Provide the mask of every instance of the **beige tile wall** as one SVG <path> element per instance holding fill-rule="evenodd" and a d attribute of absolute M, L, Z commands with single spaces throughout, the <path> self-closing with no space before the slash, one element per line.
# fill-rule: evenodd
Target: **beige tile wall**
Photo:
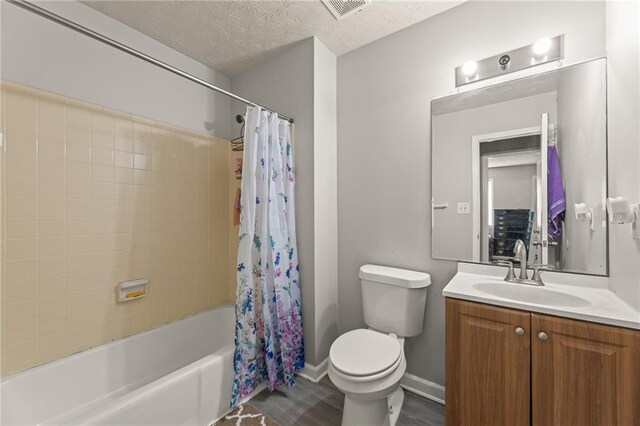
<path fill-rule="evenodd" d="M 2 154 L 1 311 L 1 367 L 4 375 L 153 327 L 225 303 L 230 299 L 229 224 L 229 143 L 225 140 L 197 134 L 152 121 L 7 82 L 2 82 L 2 130 L 6 144 Z M 150 278 L 147 298 L 124 303 L 116 303 L 115 289 L 118 282 L 143 277 Z"/>

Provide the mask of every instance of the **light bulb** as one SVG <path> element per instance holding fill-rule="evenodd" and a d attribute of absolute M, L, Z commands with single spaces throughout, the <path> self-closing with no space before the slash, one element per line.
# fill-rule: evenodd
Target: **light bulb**
<path fill-rule="evenodd" d="M 467 76 L 472 76 L 476 74 L 478 67 L 478 66 L 477 62 L 473 61 L 468 61 L 463 64 L 462 68 L 462 72 Z"/>
<path fill-rule="evenodd" d="M 542 38 L 537 40 L 533 46 L 533 53 L 537 56 L 541 56 L 547 53 L 551 49 L 552 43 L 552 42 L 550 38 Z"/>

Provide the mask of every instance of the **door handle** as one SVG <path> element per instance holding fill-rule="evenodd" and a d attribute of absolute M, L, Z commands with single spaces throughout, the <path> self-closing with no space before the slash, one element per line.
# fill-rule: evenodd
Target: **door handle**
<path fill-rule="evenodd" d="M 540 246 L 542 245 L 543 247 L 552 246 L 558 246 L 558 242 L 552 241 L 542 241 L 534 240 L 530 243 L 534 246 Z"/>
<path fill-rule="evenodd" d="M 544 341 L 548 340 L 549 337 L 547 333 L 540 331 L 537 335 L 540 340 Z"/>
<path fill-rule="evenodd" d="M 446 203 L 440 204 L 436 204 L 433 198 L 432 197 L 431 204 L 431 228 L 434 229 L 435 225 L 435 213 L 434 215 L 435 210 L 444 210 L 448 208 L 450 204 Z"/>
<path fill-rule="evenodd" d="M 514 331 L 515 331 L 515 335 L 516 334 L 519 336 L 521 336 L 525 334 L 525 330 L 521 327 L 516 327 Z"/>

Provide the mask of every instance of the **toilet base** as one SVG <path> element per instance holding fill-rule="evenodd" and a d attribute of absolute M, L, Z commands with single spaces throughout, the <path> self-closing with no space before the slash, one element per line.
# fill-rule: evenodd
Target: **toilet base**
<path fill-rule="evenodd" d="M 398 387 L 391 396 L 388 397 L 389 413 L 390 422 L 390 426 L 395 426 L 400 414 L 403 405 L 404 399 L 404 391 L 399 385 Z"/>
<path fill-rule="evenodd" d="M 402 408 L 404 397 L 404 392 L 399 385 L 396 390 L 388 397 L 373 400 L 363 399 L 348 395 L 345 395 L 342 422 L 342 426 L 395 426 Z"/>

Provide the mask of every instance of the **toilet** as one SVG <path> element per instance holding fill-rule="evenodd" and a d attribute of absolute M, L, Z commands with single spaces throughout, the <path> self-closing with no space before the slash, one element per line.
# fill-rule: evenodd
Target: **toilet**
<path fill-rule="evenodd" d="M 342 425 L 392 426 L 396 423 L 402 406 L 404 395 L 399 383 L 406 370 L 406 362 L 404 354 L 404 338 L 419 335 L 422 331 L 427 289 L 431 282 L 430 274 L 376 265 L 364 265 L 360 268 L 359 277 L 361 282 L 364 319 L 369 328 L 352 330 L 342 335 L 335 340 L 330 349 L 328 368 L 329 377 L 336 387 L 345 394 Z"/>

